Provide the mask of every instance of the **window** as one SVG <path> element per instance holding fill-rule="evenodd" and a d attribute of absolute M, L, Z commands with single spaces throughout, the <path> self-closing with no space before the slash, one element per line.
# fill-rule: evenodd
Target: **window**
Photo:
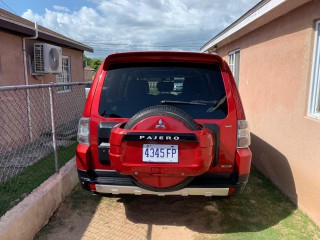
<path fill-rule="evenodd" d="M 235 81 L 238 87 L 239 85 L 239 75 L 240 57 L 240 50 L 236 50 L 229 53 L 229 66 L 234 77 Z"/>
<path fill-rule="evenodd" d="M 228 112 L 228 108 L 223 80 L 219 66 L 214 64 L 178 63 L 132 63 L 128 64 L 115 64 L 110 66 L 107 72 L 102 91 L 99 107 L 99 112 L 101 116 L 108 117 L 121 117 L 130 118 L 139 111 L 150 106 L 162 104 L 166 104 L 174 106 L 181 109 L 189 114 L 194 118 L 205 119 L 222 119 L 227 117 Z"/>
<path fill-rule="evenodd" d="M 70 63 L 70 57 L 64 56 L 62 58 L 62 73 L 58 74 L 56 77 L 56 82 L 59 83 L 67 83 L 71 82 L 71 78 Z M 69 86 L 59 86 L 58 88 L 58 92 L 67 92 L 71 91 L 71 87 Z"/>
<path fill-rule="evenodd" d="M 320 22 L 319 20 L 316 24 L 315 41 L 313 58 L 312 75 L 311 83 L 310 88 L 309 104 L 308 115 L 315 118 L 320 119 Z"/>

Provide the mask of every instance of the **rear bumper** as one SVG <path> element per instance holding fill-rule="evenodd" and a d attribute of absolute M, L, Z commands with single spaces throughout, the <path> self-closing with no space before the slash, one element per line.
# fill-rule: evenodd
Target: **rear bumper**
<path fill-rule="evenodd" d="M 83 189 L 100 193 L 117 194 L 126 194 L 141 195 L 145 194 L 162 196 L 171 195 L 176 195 L 187 196 L 191 195 L 212 196 L 227 196 L 241 193 L 244 190 L 248 180 L 249 174 L 239 176 L 235 176 L 231 174 L 215 173 L 207 173 L 197 177 L 184 188 L 176 191 L 162 192 L 151 191 L 138 187 L 132 182 L 130 177 L 126 175 L 122 175 L 115 171 L 110 170 L 108 171 L 86 171 L 78 170 L 79 179 Z"/>
<path fill-rule="evenodd" d="M 155 192 L 140 188 L 141 187 L 133 186 L 122 186 L 106 185 L 96 184 L 96 191 L 101 193 L 116 194 L 124 194 L 143 195 L 147 194 L 148 195 L 156 195 L 161 196 L 174 195 L 189 196 L 193 195 L 214 196 L 227 196 L 229 191 L 229 188 L 184 188 L 180 190 L 176 191 L 168 192 Z"/>

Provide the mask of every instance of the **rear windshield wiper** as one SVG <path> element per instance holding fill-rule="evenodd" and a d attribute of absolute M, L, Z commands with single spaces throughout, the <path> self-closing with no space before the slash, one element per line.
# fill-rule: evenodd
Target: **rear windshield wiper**
<path fill-rule="evenodd" d="M 207 104 L 202 102 L 194 101 L 189 101 L 191 102 L 185 101 L 177 101 L 167 100 L 163 100 L 159 103 L 164 104 L 169 104 L 184 105 L 197 105 L 206 106 Z"/>
<path fill-rule="evenodd" d="M 212 108 L 211 106 L 208 110 L 207 108 L 207 112 L 212 112 L 219 108 L 222 104 L 224 104 L 226 100 L 226 96 L 222 96 Z"/>
<path fill-rule="evenodd" d="M 105 111 L 100 115 L 104 117 L 117 118 L 122 118 L 122 117 L 116 114 L 112 114 L 114 113 L 109 114 Z"/>

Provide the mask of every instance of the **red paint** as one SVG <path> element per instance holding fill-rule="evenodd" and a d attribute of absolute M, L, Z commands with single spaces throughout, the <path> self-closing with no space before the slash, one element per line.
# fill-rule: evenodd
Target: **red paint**
<path fill-rule="evenodd" d="M 90 170 L 91 168 L 91 158 L 90 147 L 85 145 L 78 144 L 76 151 L 76 164 L 78 169 L 81 170 Z"/>
<path fill-rule="evenodd" d="M 90 182 L 89 187 L 91 191 L 96 191 L 96 185 L 92 183 L 91 184 Z"/>
<path fill-rule="evenodd" d="M 245 148 L 243 149 L 238 149 L 236 155 L 236 162 L 237 170 L 239 175 L 248 174 L 250 173 L 251 162 L 252 154 L 249 148 Z"/>
<path fill-rule="evenodd" d="M 236 191 L 236 189 L 234 188 L 229 188 L 228 196 L 229 195 L 233 195 Z"/>
<path fill-rule="evenodd" d="M 83 114 L 84 117 L 90 117 L 90 147 L 80 145 L 77 147 L 76 160 L 78 169 L 83 170 L 108 170 L 112 169 L 126 175 L 131 175 L 140 181 L 148 185 L 161 188 L 175 185 L 187 177 L 200 175 L 206 172 L 247 174 L 250 172 L 251 158 L 251 152 L 249 148 L 245 149 L 236 149 L 237 125 L 237 120 L 245 119 L 245 116 L 240 97 L 232 75 L 227 64 L 221 57 L 211 54 L 176 52 L 136 52 L 134 53 L 121 53 L 109 55 L 101 65 L 95 77 L 90 91 L 87 100 Z M 112 131 L 110 138 L 110 155 L 111 166 L 103 165 L 99 162 L 98 149 L 98 126 L 101 121 L 108 122 L 126 122 L 130 119 L 124 118 L 106 118 L 99 115 L 98 108 L 104 80 L 109 66 L 114 63 L 137 62 L 166 62 L 217 63 L 220 67 L 226 92 L 228 107 L 228 116 L 224 119 L 194 119 L 198 124 L 215 124 L 219 126 L 220 132 L 219 164 L 212 168 L 212 163 L 213 149 L 215 144 L 211 132 L 206 128 L 196 131 L 190 131 L 180 122 L 170 117 L 160 116 L 166 126 L 165 132 L 180 133 L 189 133 L 191 132 L 197 136 L 198 142 L 166 142 L 166 144 L 177 144 L 179 147 L 179 164 L 142 163 L 142 146 L 143 142 L 131 142 L 123 141 L 123 137 L 126 132 L 157 132 L 165 130 L 155 130 L 154 125 L 160 117 L 149 117 L 136 124 L 133 129 L 129 130 L 121 129 L 118 124 Z M 231 168 L 222 168 L 221 165 L 231 165 Z M 154 141 L 155 144 L 160 144 L 160 141 Z M 225 126 L 233 126 L 228 128 Z"/>

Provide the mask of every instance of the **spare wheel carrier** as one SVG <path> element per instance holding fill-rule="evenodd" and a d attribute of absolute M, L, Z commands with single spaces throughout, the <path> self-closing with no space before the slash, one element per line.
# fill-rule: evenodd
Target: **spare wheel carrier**
<path fill-rule="evenodd" d="M 180 109 L 171 106 L 161 105 L 156 106 L 152 106 L 142 110 L 136 114 L 125 124 L 120 124 L 114 127 L 110 136 L 110 144 L 109 157 L 111 164 L 114 169 L 122 174 L 131 175 L 134 183 L 140 187 L 152 191 L 175 191 L 185 187 L 194 177 L 206 173 L 212 164 L 214 153 L 213 151 L 214 147 L 213 137 L 211 131 L 197 124 L 190 115 Z M 158 155 L 152 156 L 147 153 L 153 149 L 156 153 L 158 149 Z"/>

